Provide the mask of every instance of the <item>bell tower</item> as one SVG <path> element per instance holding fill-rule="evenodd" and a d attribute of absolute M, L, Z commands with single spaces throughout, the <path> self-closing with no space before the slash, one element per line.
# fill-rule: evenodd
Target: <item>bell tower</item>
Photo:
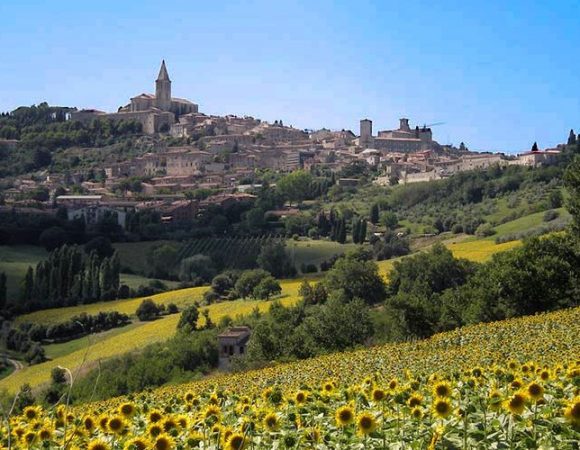
<path fill-rule="evenodd" d="M 168 75 L 164 59 L 163 59 L 160 69 L 156 82 L 156 107 L 164 111 L 171 111 L 171 81 Z"/>

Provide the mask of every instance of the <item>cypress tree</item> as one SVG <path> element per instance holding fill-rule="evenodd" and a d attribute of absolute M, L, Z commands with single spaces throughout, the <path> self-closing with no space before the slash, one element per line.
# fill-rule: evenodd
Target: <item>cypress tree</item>
<path fill-rule="evenodd" d="M 378 203 L 377 205 L 376 203 L 372 205 L 370 213 L 370 220 L 375 226 L 379 221 L 379 212 L 380 214 Z"/>
<path fill-rule="evenodd" d="M 21 292 L 20 299 L 23 303 L 27 305 L 33 300 L 32 296 L 34 288 L 34 279 L 33 270 L 31 266 L 29 266 L 26 273 L 21 285 Z"/>
<path fill-rule="evenodd" d="M 361 219 L 361 224 L 359 238 L 359 243 L 363 245 L 366 239 L 367 229 L 367 223 L 366 219 Z"/>
<path fill-rule="evenodd" d="M 1 274 L 0 272 L 0 310 L 4 310 L 7 300 L 7 279 L 6 275 L 3 271 Z"/>
<path fill-rule="evenodd" d="M 573 129 L 571 129 L 569 135 L 567 145 L 573 146 L 574 145 L 577 143 L 577 137 L 575 134 Z"/>
<path fill-rule="evenodd" d="M 360 220 L 357 218 L 353 218 L 352 223 L 352 239 L 354 244 L 358 243 L 360 228 Z"/>
<path fill-rule="evenodd" d="M 344 244 L 346 241 L 347 232 L 346 227 L 346 222 L 344 218 L 341 218 L 339 224 L 337 235 L 337 242 Z"/>
<path fill-rule="evenodd" d="M 534 143 L 531 149 L 532 152 L 536 152 L 540 150 L 539 149 L 537 143 L 538 142 L 534 142 Z"/>

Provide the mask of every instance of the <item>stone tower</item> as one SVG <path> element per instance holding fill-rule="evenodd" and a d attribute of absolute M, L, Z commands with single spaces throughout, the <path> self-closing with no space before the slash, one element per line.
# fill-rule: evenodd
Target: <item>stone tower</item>
<path fill-rule="evenodd" d="M 360 134 L 359 145 L 362 147 L 366 147 L 372 145 L 372 121 L 368 119 L 362 119 L 360 122 Z"/>
<path fill-rule="evenodd" d="M 161 66 L 156 82 L 156 107 L 164 111 L 171 111 L 171 81 L 169 78 L 165 63 L 163 59 Z"/>

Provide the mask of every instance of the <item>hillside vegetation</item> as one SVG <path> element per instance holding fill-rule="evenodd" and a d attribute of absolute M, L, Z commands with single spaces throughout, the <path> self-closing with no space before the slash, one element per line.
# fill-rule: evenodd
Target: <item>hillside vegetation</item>
<path fill-rule="evenodd" d="M 386 345 L 347 353 L 328 355 L 309 360 L 233 375 L 223 375 L 184 385 L 169 386 L 150 392 L 70 409 L 63 405 L 45 413 L 33 406 L 13 421 L 23 444 L 28 437 L 41 445 L 41 437 L 56 446 L 68 441 L 85 448 L 100 442 L 105 448 L 131 444 L 173 449 L 175 445 L 216 449 L 269 448 L 391 448 L 396 442 L 399 448 L 542 448 L 575 449 L 580 435 L 580 399 L 577 395 L 577 384 L 580 377 L 579 355 L 580 307 L 557 312 L 462 328 L 420 341 Z M 36 420 L 49 419 L 41 432 L 33 427 Z M 64 417 L 72 419 L 68 427 L 62 426 Z"/>

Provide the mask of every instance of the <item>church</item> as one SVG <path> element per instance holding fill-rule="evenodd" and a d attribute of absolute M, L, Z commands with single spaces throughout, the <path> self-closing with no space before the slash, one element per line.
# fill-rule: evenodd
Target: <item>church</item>
<path fill-rule="evenodd" d="M 171 83 L 164 59 L 163 59 L 156 82 L 155 95 L 143 93 L 130 99 L 130 104 L 119 108 L 118 112 L 109 114 L 93 109 L 85 109 L 71 113 L 71 120 L 89 123 L 96 119 L 105 119 L 117 121 L 126 120 L 133 120 L 141 123 L 145 134 L 151 134 L 169 131 L 172 124 L 176 122 L 179 116 L 186 114 L 198 112 L 198 105 L 184 99 L 171 97 Z"/>
<path fill-rule="evenodd" d="M 184 114 L 194 113 L 198 112 L 198 105 L 184 99 L 171 97 L 171 81 L 168 74 L 165 62 L 163 59 L 156 82 L 156 86 L 155 95 L 143 93 L 130 99 L 131 103 L 118 112 L 135 112 L 151 110 L 155 108 L 162 111 L 172 112 L 177 117 Z"/>

